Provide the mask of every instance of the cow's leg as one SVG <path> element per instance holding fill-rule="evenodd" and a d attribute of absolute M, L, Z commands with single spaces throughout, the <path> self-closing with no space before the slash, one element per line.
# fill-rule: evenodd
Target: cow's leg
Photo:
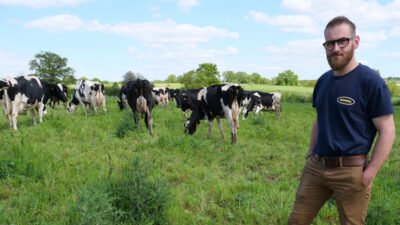
<path fill-rule="evenodd" d="M 132 110 L 133 114 L 133 117 L 136 128 L 137 127 L 139 126 L 139 117 L 136 111 Z"/>
<path fill-rule="evenodd" d="M 153 121 L 152 116 L 150 112 L 146 112 L 145 115 L 145 121 L 146 127 L 147 127 L 149 131 L 151 136 L 153 136 Z"/>
<path fill-rule="evenodd" d="M 219 131 L 221 135 L 221 139 L 224 139 L 224 135 L 223 131 L 221 118 L 217 118 L 217 124 Z"/>
<path fill-rule="evenodd" d="M 33 108 L 29 111 L 31 111 L 33 120 L 33 125 L 37 125 L 36 116 L 37 113 L 36 112 L 35 108 Z"/>
<path fill-rule="evenodd" d="M 209 139 L 211 135 L 212 123 L 212 121 L 208 120 L 208 133 L 207 138 Z"/>
<path fill-rule="evenodd" d="M 13 111 L 9 112 L 10 128 L 11 127 L 15 130 L 17 130 L 17 118 L 19 111 L 19 105 L 17 104 L 12 104 L 12 110 Z"/>
<path fill-rule="evenodd" d="M 42 123 L 43 122 L 43 118 L 44 104 L 40 104 L 38 108 L 39 119 L 39 123 Z"/>
<path fill-rule="evenodd" d="M 107 112 L 106 103 L 105 95 L 102 102 L 103 110 L 105 112 Z"/>
<path fill-rule="evenodd" d="M 236 143 L 237 137 L 238 122 L 238 111 L 237 113 L 235 106 L 234 108 L 235 101 L 232 105 L 232 110 L 228 108 L 225 108 L 224 112 L 227 119 L 228 120 L 231 132 L 231 142 L 232 144 Z"/>
<path fill-rule="evenodd" d="M 12 115 L 12 120 L 11 118 L 12 122 L 12 126 L 14 130 L 17 130 L 17 120 L 18 112 L 13 112 Z"/>

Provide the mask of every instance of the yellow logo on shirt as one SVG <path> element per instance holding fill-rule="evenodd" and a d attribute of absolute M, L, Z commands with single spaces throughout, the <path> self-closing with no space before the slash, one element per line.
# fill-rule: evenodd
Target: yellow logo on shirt
<path fill-rule="evenodd" d="M 354 105 L 355 103 L 354 99 L 350 98 L 351 97 L 342 96 L 337 98 L 337 102 L 344 105 Z"/>

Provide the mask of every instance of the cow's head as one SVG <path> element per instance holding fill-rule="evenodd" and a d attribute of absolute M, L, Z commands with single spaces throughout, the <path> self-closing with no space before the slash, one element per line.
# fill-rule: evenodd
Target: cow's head
<path fill-rule="evenodd" d="M 69 104 L 68 102 L 67 109 L 69 112 L 75 112 L 78 106 L 79 105 L 76 105 L 70 102 Z"/>
<path fill-rule="evenodd" d="M 201 107 L 201 103 L 199 100 L 198 104 L 196 104 L 191 115 L 189 119 L 186 120 L 184 125 L 185 129 L 185 133 L 189 133 L 191 135 L 195 133 L 196 131 L 197 126 L 200 122 L 200 121 L 206 117 L 206 115 L 204 111 L 203 111 Z"/>
<path fill-rule="evenodd" d="M 258 109 L 262 108 L 261 97 L 258 93 L 253 93 L 255 94 L 251 95 L 249 104 L 247 105 L 245 110 L 243 111 L 244 113 L 243 117 L 246 118 L 248 117 L 248 113 L 250 112 L 260 110 Z"/>
<path fill-rule="evenodd" d="M 54 96 L 61 100 L 61 101 L 66 102 L 67 100 L 67 96 L 63 86 L 61 83 L 56 83 L 58 84 L 54 86 L 54 88 L 53 92 Z"/>
<path fill-rule="evenodd" d="M 191 135 L 195 133 L 197 126 L 198 123 L 194 121 L 190 121 L 192 120 L 190 118 L 186 120 L 184 124 L 184 129 L 185 133 L 187 133 Z"/>
<path fill-rule="evenodd" d="M 75 96 L 76 93 L 75 92 L 72 96 L 72 98 L 71 102 L 69 102 L 67 106 L 67 110 L 70 112 L 75 112 L 79 104 L 79 101 Z"/>

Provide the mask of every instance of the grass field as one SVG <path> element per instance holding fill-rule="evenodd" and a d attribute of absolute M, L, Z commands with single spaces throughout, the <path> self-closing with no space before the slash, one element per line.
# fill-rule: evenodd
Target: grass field
<path fill-rule="evenodd" d="M 310 129 L 315 113 L 309 103 L 295 103 L 283 102 L 283 113 L 281 119 L 276 119 L 273 113 L 265 113 L 255 119 L 252 114 L 246 121 L 241 120 L 237 144 L 231 146 L 227 121 L 223 121 L 226 138 L 222 141 L 215 123 L 213 127 L 211 138 L 207 139 L 207 124 L 203 121 L 193 136 L 183 134 L 183 114 L 171 104 L 165 109 L 157 107 L 153 110 L 155 137 L 150 137 L 142 120 L 139 128 L 134 127 L 130 112 L 117 110 L 116 97 L 107 97 L 108 112 L 85 116 L 80 108 L 75 114 L 68 113 L 60 107 L 49 111 L 43 124 L 33 127 L 31 115 L 21 115 L 18 119 L 19 130 L 15 132 L 10 130 L 4 116 L 0 117 L 0 224 L 174 224 L 178 225 L 207 224 L 265 224 L 278 225 L 285 224 L 292 205 L 308 144 Z M 400 138 L 397 139 L 389 160 L 382 169 L 375 181 L 367 219 L 367 225 L 400 224 Z M 328 202 L 313 223 L 319 225 L 339 224 L 333 200 Z M 396 107 L 396 127 L 400 125 L 400 107 Z M 400 133 L 397 128 L 397 137 Z"/>

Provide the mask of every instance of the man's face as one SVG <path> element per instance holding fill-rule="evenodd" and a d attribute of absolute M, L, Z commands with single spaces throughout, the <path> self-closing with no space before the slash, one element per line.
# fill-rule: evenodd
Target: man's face
<path fill-rule="evenodd" d="M 325 32 L 325 47 L 327 59 L 330 66 L 334 71 L 338 71 L 342 70 L 347 66 L 354 56 L 354 52 L 357 46 L 358 41 L 357 37 L 352 37 L 350 30 L 350 26 L 346 24 L 341 24 L 336 26 L 328 28 Z M 357 39 L 357 42 L 353 41 Z M 328 48 L 331 47 L 332 49 Z"/>

